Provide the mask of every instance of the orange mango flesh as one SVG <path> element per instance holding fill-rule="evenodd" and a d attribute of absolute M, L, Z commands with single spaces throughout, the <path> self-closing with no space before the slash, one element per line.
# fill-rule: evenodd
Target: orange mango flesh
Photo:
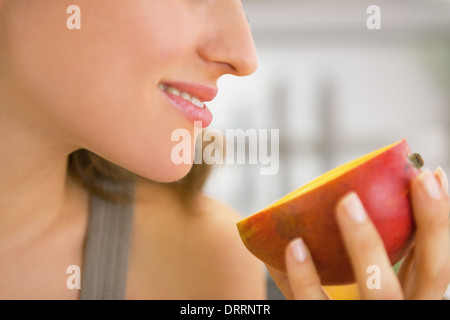
<path fill-rule="evenodd" d="M 359 300 L 360 296 L 357 284 L 350 284 L 352 285 L 334 286 L 324 286 L 323 288 L 327 295 L 333 300 Z"/>
<path fill-rule="evenodd" d="M 372 152 L 366 155 L 331 170 L 292 192 L 285 196 L 266 208 L 266 210 L 277 206 L 289 201 L 290 200 L 300 196 L 310 190 L 320 187 L 328 182 L 337 178 L 344 173 L 375 157 L 389 149 L 400 143 L 405 140 L 403 140 L 395 143 Z"/>
<path fill-rule="evenodd" d="M 411 180 L 421 172 L 409 161 L 410 151 L 405 139 L 361 157 L 328 172 L 270 205 L 264 209 L 238 222 L 237 227 L 242 240 L 247 249 L 263 262 L 280 271 L 285 271 L 284 251 L 289 241 L 296 237 L 302 237 L 311 252 L 315 264 L 324 285 L 332 286 L 352 283 L 354 278 L 352 269 L 334 217 L 335 205 L 340 198 L 351 190 L 357 193 L 384 242 L 386 250 L 392 263 L 399 261 L 411 248 L 415 227 L 410 206 L 409 189 Z"/>

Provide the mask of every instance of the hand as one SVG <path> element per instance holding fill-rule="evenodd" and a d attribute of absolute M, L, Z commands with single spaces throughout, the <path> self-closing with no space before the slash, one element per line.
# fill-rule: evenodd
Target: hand
<path fill-rule="evenodd" d="M 351 260 L 359 290 L 362 299 L 441 299 L 450 281 L 450 234 L 449 223 L 450 201 L 448 190 L 448 180 L 443 170 L 439 168 L 433 173 L 425 169 L 413 182 L 411 188 L 412 203 L 416 225 L 415 246 L 403 261 L 397 277 L 390 263 L 381 238 L 370 220 L 359 199 L 355 193 L 351 193 L 342 198 L 336 206 L 336 217 L 346 248 Z M 286 249 L 286 274 L 267 266 L 270 274 L 287 299 L 328 299 L 326 292 L 322 289 L 319 277 L 307 248 L 301 239 L 294 239 Z M 379 266 L 380 284 L 378 289 L 369 288 L 366 283 L 368 278 L 367 269 L 371 265 Z"/>

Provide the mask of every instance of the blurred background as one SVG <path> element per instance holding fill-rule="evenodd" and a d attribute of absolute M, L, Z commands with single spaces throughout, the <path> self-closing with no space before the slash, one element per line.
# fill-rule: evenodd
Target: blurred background
<path fill-rule="evenodd" d="M 215 101 L 209 105 L 215 117 L 211 127 L 224 131 L 228 129 L 279 129 L 280 149 L 279 172 L 275 175 L 261 176 L 259 165 L 221 165 L 215 168 L 206 188 L 207 194 L 228 204 L 245 216 L 258 211 L 322 173 L 374 150 L 406 138 L 413 152 L 419 152 L 424 158 L 426 167 L 434 170 L 439 164 L 450 175 L 450 0 L 392 0 L 384 1 L 344 0 L 243 0 L 249 18 L 259 56 L 259 70 L 247 78 L 225 77 L 219 81 L 220 93 Z M 370 15 L 366 11 L 370 5 L 378 5 L 381 10 L 381 30 L 369 30 L 365 24 Z M 282 298 L 268 276 L 269 300 Z"/>

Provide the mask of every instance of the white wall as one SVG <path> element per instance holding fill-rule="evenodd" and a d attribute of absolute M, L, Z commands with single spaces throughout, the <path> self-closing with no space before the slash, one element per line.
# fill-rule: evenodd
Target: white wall
<path fill-rule="evenodd" d="M 259 70 L 252 76 L 246 78 L 224 77 L 219 84 L 220 94 L 210 107 L 215 116 L 212 126 L 224 130 L 228 128 L 275 128 L 280 130 L 280 169 L 278 175 L 262 177 L 256 165 L 224 165 L 216 168 L 207 186 L 208 194 L 233 206 L 244 215 L 254 213 L 323 172 L 356 157 L 406 137 L 413 151 L 421 153 L 431 170 L 440 165 L 450 174 L 450 81 L 450 3 L 441 1 L 378 1 L 382 11 L 382 30 L 368 30 L 365 23 L 368 15 L 365 11 L 369 1 L 277 1 L 245 0 L 244 4 L 249 14 L 259 57 Z"/>

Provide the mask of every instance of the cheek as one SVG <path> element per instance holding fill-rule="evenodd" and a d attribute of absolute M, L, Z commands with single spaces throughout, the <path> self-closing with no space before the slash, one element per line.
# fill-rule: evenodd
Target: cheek
<path fill-rule="evenodd" d="M 119 27 L 107 41 L 103 41 L 97 48 L 101 53 L 96 65 L 103 70 L 96 75 L 110 75 L 96 81 L 101 84 L 95 89 L 103 99 L 94 109 L 102 111 L 103 116 L 95 115 L 101 124 L 101 131 L 98 122 L 91 134 L 83 137 L 83 144 L 113 162 L 148 179 L 164 182 L 174 181 L 183 177 L 191 168 L 190 164 L 177 164 L 172 161 L 172 151 L 176 144 L 171 138 L 173 131 L 183 128 L 194 135 L 193 125 L 186 120 L 168 101 L 157 87 L 162 78 L 172 71 L 172 67 L 179 65 L 179 61 L 184 59 L 192 49 L 193 40 L 186 35 L 175 41 L 173 36 L 180 28 L 176 25 L 167 23 L 167 17 L 173 14 L 173 7 L 156 8 L 154 4 L 158 1 L 139 1 L 116 17 Z M 182 25 L 189 25 L 190 21 L 185 20 L 185 16 L 177 16 L 173 20 Z M 193 145 L 191 141 L 191 154 L 193 159 Z M 155 13 L 149 18 L 149 12 Z M 108 23 L 102 27 L 108 28 Z"/>
<path fill-rule="evenodd" d="M 57 130 L 73 144 L 90 150 L 127 169 L 152 180 L 171 181 L 182 178 L 192 165 L 175 165 L 170 157 L 177 142 L 170 141 L 173 130 L 186 128 L 194 135 L 193 126 L 171 106 L 157 88 L 158 82 L 192 51 L 194 29 L 185 27 L 193 23 L 187 14 L 178 14 L 168 6 L 161 6 L 161 1 L 134 0 L 133 5 L 124 5 L 123 1 L 110 0 L 112 5 L 103 7 L 96 1 L 78 1 L 82 11 L 82 29 L 78 31 L 69 31 L 65 25 L 68 15 L 64 13 L 68 5 L 65 1 L 50 1 L 51 8 L 35 5 L 28 11 L 34 14 L 16 19 L 28 21 L 22 27 L 23 33 L 20 43 L 15 47 L 14 58 L 15 73 L 24 94 L 29 96 L 39 117 Z M 166 19 L 174 14 L 178 15 L 172 19 Z M 177 21 L 176 25 L 167 21 Z"/>

